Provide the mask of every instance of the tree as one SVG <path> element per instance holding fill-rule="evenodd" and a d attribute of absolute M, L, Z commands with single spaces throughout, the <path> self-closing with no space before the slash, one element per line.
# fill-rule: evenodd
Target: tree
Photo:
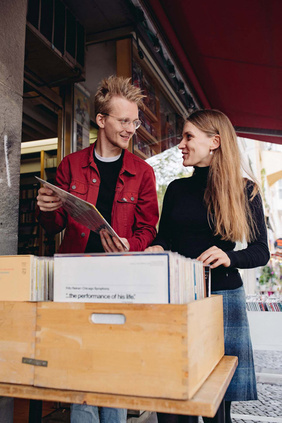
<path fill-rule="evenodd" d="M 167 150 L 146 160 L 153 168 L 156 176 L 157 187 L 157 191 L 160 213 L 162 206 L 163 198 L 167 187 L 169 183 L 176 179 L 184 177 L 190 177 L 192 174 L 192 167 L 184 167 L 182 163 L 182 159 L 181 154 L 177 146 L 175 146 Z"/>

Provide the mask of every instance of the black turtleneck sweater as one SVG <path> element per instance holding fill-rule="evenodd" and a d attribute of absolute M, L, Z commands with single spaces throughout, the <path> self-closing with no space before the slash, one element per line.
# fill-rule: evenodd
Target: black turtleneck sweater
<path fill-rule="evenodd" d="M 221 266 L 212 270 L 212 290 L 236 289 L 242 285 L 242 281 L 237 268 L 252 268 L 265 265 L 269 259 L 269 253 L 267 239 L 267 234 L 261 198 L 258 193 L 250 203 L 252 217 L 256 225 L 256 240 L 248 244 L 247 248 L 237 251 L 233 251 L 235 247 L 235 242 L 221 240 L 220 236 L 214 236 L 214 229 L 211 223 L 210 227 L 207 216 L 207 210 L 203 198 L 207 183 L 208 167 L 200 168 L 196 167 L 192 177 L 174 180 L 168 187 L 164 198 L 163 207 L 158 234 L 152 245 L 160 245 L 166 250 L 174 251 L 184 256 L 192 258 L 196 258 L 203 252 L 212 246 L 216 246 L 226 252 L 230 259 L 231 264 L 228 268 Z M 252 182 L 248 180 L 247 187 L 247 194 L 249 199 L 252 191 Z"/>

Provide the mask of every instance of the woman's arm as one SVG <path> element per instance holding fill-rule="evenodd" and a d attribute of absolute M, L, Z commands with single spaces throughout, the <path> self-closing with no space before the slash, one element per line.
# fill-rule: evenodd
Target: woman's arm
<path fill-rule="evenodd" d="M 255 236 L 253 241 L 248 243 L 247 248 L 235 251 L 228 251 L 226 252 L 216 246 L 213 246 L 202 253 L 197 259 L 203 261 L 204 265 L 210 265 L 212 269 L 221 265 L 225 267 L 248 268 L 253 268 L 265 265 L 268 261 L 270 257 L 267 238 L 267 230 L 266 228 L 262 202 L 260 194 L 256 194 L 253 200 L 251 200 L 252 188 L 252 182 L 248 181 L 246 186 L 252 221 L 254 222 Z"/>
<path fill-rule="evenodd" d="M 250 191 L 249 193 L 249 202 L 251 214 L 251 218 L 253 219 L 255 231 L 255 239 L 251 242 L 249 242 L 247 248 L 238 251 L 234 251 L 226 252 L 230 260 L 230 266 L 240 268 L 252 268 L 265 265 L 269 260 L 270 256 L 269 247 L 268 249 L 267 231 L 265 222 L 265 218 L 263 210 L 262 200 L 260 194 L 257 194 L 251 202 L 250 197 Z"/>

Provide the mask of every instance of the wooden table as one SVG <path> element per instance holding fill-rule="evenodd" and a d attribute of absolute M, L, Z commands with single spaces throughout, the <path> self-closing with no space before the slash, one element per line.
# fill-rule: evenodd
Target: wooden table
<path fill-rule="evenodd" d="M 180 414 L 191 416 L 190 423 L 198 421 L 196 416 L 214 417 L 217 412 L 217 419 L 218 423 L 224 423 L 224 405 L 223 398 L 235 371 L 238 363 L 237 357 L 228 356 L 224 356 L 210 375 L 191 400 L 176 400 L 116 395 L 103 394 L 91 392 L 83 392 L 68 390 L 60 390 L 35 387 L 34 386 L 0 383 L 0 396 L 5 396 L 30 399 L 71 403 L 89 404 L 99 406 L 156 411 L 167 413 Z"/>

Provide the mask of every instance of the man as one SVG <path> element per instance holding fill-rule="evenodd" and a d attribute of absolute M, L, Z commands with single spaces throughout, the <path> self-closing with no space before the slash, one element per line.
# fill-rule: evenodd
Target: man
<path fill-rule="evenodd" d="M 131 85 L 130 79 L 112 76 L 102 81 L 95 96 L 95 106 L 96 122 L 99 128 L 97 141 L 91 146 L 81 151 L 70 154 L 63 159 L 57 170 L 56 181 L 59 187 L 95 205 L 104 217 L 108 221 L 130 251 L 142 251 L 155 239 L 158 216 L 158 207 L 154 173 L 152 168 L 145 162 L 127 150 L 131 138 L 141 123 L 138 118 L 138 106 L 142 106 L 142 95 L 140 89 Z M 98 235 L 73 220 L 61 206 L 61 202 L 52 190 L 44 187 L 39 189 L 37 203 L 40 210 L 38 217 L 39 221 L 48 233 L 57 233 L 65 229 L 65 234 L 59 252 L 64 253 L 105 252 L 122 252 L 126 250 L 117 237 L 110 236 L 104 229 Z M 73 404 L 71 408 L 71 423 L 99 423 L 98 407 Z M 102 407 L 101 412 L 101 420 L 108 423 L 124 423 L 126 419 L 126 410 Z"/>

